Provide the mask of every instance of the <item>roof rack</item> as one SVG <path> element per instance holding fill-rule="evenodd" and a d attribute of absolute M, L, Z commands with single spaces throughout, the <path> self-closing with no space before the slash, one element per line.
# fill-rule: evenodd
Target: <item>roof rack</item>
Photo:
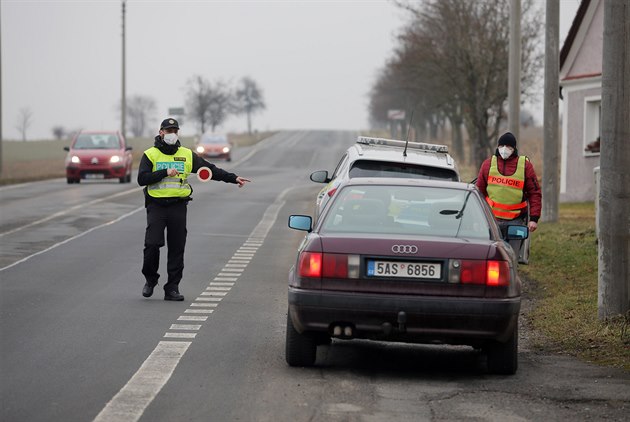
<path fill-rule="evenodd" d="M 372 137 L 363 136 L 359 136 L 356 142 L 360 144 L 369 145 L 381 145 L 388 146 L 405 147 L 405 141 L 391 139 Z M 445 153 L 448 153 L 448 146 L 444 145 L 415 142 L 408 142 L 408 148 Z"/>

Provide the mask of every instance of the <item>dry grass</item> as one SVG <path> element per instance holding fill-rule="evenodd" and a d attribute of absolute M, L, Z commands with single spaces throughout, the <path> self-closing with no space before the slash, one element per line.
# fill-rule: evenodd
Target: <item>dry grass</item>
<path fill-rule="evenodd" d="M 595 232 L 594 203 L 560 204 L 560 217 L 558 223 L 541 223 L 532 238 L 530 265 L 521 267 L 522 273 L 533 282 L 529 289 L 536 299 L 536 305 L 528 317 L 533 327 L 543 335 L 534 337 L 534 346 L 540 349 L 567 353 L 595 363 L 630 369 L 630 314 L 605 321 L 598 320 L 597 298 L 598 292 L 598 254 Z"/>

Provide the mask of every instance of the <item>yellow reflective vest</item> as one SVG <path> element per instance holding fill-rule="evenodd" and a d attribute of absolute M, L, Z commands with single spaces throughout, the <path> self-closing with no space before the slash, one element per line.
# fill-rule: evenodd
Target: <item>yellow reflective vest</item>
<path fill-rule="evenodd" d="M 192 193 L 192 189 L 187 181 L 187 176 L 192 173 L 193 163 L 193 155 L 190 149 L 183 147 L 179 147 L 176 153 L 172 155 L 163 154 L 157 147 L 151 147 L 143 153 L 151 160 L 153 166 L 152 171 L 174 168 L 179 172 L 179 176 L 173 177 L 167 176 L 157 183 L 148 185 L 146 190 L 150 196 L 156 198 L 183 198 L 187 197 Z"/>
<path fill-rule="evenodd" d="M 503 175 L 499 172 L 497 164 L 497 156 L 493 154 L 488 177 L 487 190 L 488 194 L 487 201 L 490 206 L 495 217 L 500 219 L 511 220 L 519 216 L 522 209 L 527 206 L 527 202 L 523 200 L 523 190 L 525 186 L 525 170 L 526 156 L 520 156 L 517 164 L 517 168 L 514 174 L 510 176 Z"/>

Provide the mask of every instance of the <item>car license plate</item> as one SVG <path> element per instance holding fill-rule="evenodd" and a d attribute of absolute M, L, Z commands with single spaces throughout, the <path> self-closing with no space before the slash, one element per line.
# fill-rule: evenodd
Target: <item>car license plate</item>
<path fill-rule="evenodd" d="M 85 176 L 86 179 L 102 179 L 104 178 L 104 174 L 100 173 L 89 173 L 85 174 Z"/>
<path fill-rule="evenodd" d="M 377 277 L 395 277 L 408 278 L 431 279 L 441 279 L 441 264 L 439 263 L 386 261 L 372 260 L 368 260 L 367 275 Z"/>

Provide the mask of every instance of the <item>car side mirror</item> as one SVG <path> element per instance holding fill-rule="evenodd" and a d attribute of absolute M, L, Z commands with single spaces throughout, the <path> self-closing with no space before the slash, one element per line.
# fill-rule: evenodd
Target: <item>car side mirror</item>
<path fill-rule="evenodd" d="M 288 222 L 288 226 L 293 229 L 310 232 L 312 231 L 312 219 L 310 216 L 302 215 L 291 215 Z"/>
<path fill-rule="evenodd" d="M 70 151 L 70 147 L 69 146 L 65 146 L 62 148 L 66 151 Z"/>
<path fill-rule="evenodd" d="M 509 225 L 507 228 L 506 240 L 522 240 L 527 239 L 529 234 L 529 230 L 527 226 L 523 225 Z"/>
<path fill-rule="evenodd" d="M 319 183 L 327 183 L 331 181 L 328 177 L 328 173 L 325 169 L 321 171 L 316 171 L 312 173 L 311 173 L 310 177 L 311 181 Z"/>

